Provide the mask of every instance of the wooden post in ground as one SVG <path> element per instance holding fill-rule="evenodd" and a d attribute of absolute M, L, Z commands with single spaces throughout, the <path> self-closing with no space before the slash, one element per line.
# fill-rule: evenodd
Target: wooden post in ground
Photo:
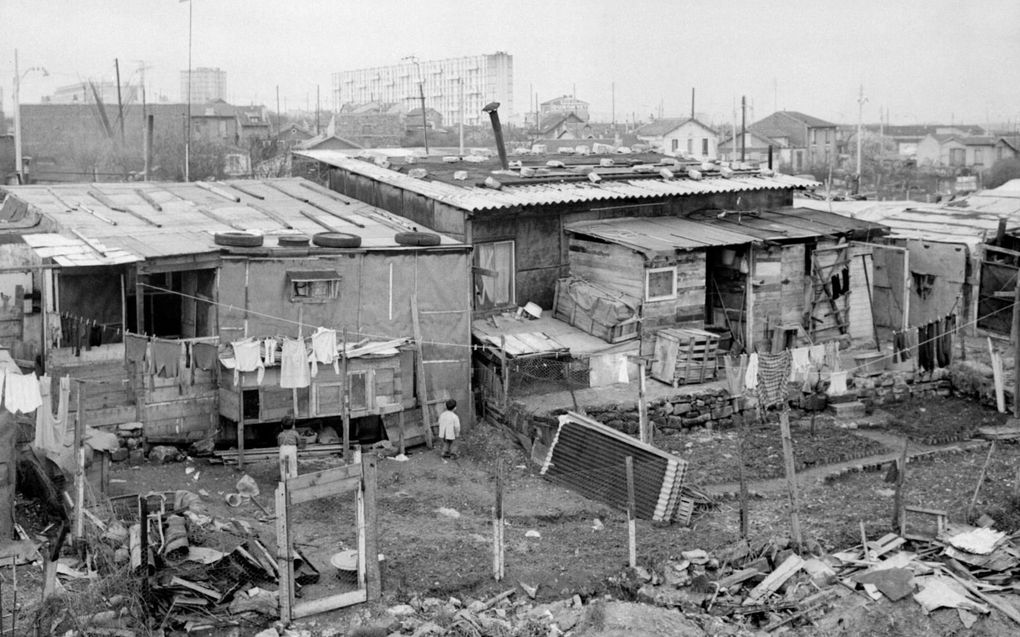
<path fill-rule="evenodd" d="M 749 508 L 744 451 L 745 434 L 746 426 L 744 420 L 744 415 L 735 413 L 734 417 L 738 419 L 737 452 L 738 459 L 739 493 L 740 510 L 739 514 L 740 530 L 741 539 L 747 539 L 749 532 L 748 528 L 749 524 Z M 734 398 L 735 405 L 738 398 Z"/>
<path fill-rule="evenodd" d="M 82 539 L 84 532 L 84 510 L 85 464 L 84 435 L 85 431 L 85 411 L 88 402 L 82 397 L 86 387 L 84 382 L 78 381 L 77 386 L 78 390 L 77 395 L 74 437 L 75 467 L 75 501 L 73 538 L 77 541 Z"/>
<path fill-rule="evenodd" d="M 350 450 L 350 390 L 351 386 L 349 376 L 349 363 L 347 353 L 347 344 L 348 334 L 346 326 L 342 332 L 341 349 L 343 353 L 341 374 L 343 386 L 343 396 L 341 401 L 342 423 L 342 430 L 343 460 L 345 464 L 350 464 L 351 455 Z"/>
<path fill-rule="evenodd" d="M 381 596 L 381 573 L 378 556 L 378 517 L 376 504 L 377 492 L 377 457 L 374 453 L 361 456 L 362 476 L 363 512 L 365 531 L 365 549 L 367 600 L 372 601 L 378 600 Z"/>
<path fill-rule="evenodd" d="M 510 372 L 509 365 L 509 357 L 506 348 L 506 335 L 502 334 L 500 338 L 500 356 L 502 364 L 502 368 L 503 376 L 502 380 L 503 396 L 503 402 L 502 407 L 505 417 L 508 411 L 509 403 Z M 574 401 L 576 407 L 576 398 Z M 573 399 L 573 391 L 571 393 Z"/>
<path fill-rule="evenodd" d="M 1013 487 L 1013 496 L 1014 502 L 1020 501 L 1020 467 L 1017 467 L 1015 473 Z"/>
<path fill-rule="evenodd" d="M 275 494 L 275 504 L 277 547 L 277 557 L 278 569 L 280 620 L 288 624 L 291 620 L 291 609 L 293 602 L 293 563 L 291 553 L 291 545 L 289 535 L 288 506 L 288 499 L 286 481 L 280 481 L 277 486 Z"/>
<path fill-rule="evenodd" d="M 987 338 L 987 344 L 990 356 L 990 361 L 993 372 L 993 378 L 997 409 L 999 413 L 1006 413 L 1004 378 L 1003 368 L 1001 355 L 996 352 L 993 346 L 991 338 Z"/>
<path fill-rule="evenodd" d="M 799 494 L 796 482 L 796 478 L 794 456 L 788 409 L 784 407 L 780 413 L 780 422 L 785 471 L 791 509 L 790 513 L 791 527 L 791 533 L 793 542 L 798 549 L 803 546 L 799 517 Z"/>
<path fill-rule="evenodd" d="M 651 445 L 653 437 L 648 416 L 648 408 L 646 394 L 646 363 L 644 357 L 639 357 L 637 361 L 639 381 L 638 386 L 639 433 L 639 437 L 642 442 Z"/>
<path fill-rule="evenodd" d="M 413 292 L 411 298 L 411 309 L 413 333 L 417 365 L 417 387 L 420 405 L 421 405 L 426 445 L 428 449 L 433 449 L 433 440 L 432 421 L 428 398 L 422 342 L 417 296 L 416 292 Z"/>
<path fill-rule="evenodd" d="M 973 516 L 974 509 L 977 503 L 978 497 L 991 459 L 995 448 L 995 441 L 993 440 L 990 445 L 986 458 L 980 472 L 977 483 L 975 487 L 973 495 L 967 510 L 967 521 L 969 522 Z"/>
<path fill-rule="evenodd" d="M 1020 419 L 1020 277 L 1018 277 L 1015 289 L 1012 328 L 1012 343 L 1014 347 L 1014 371 L 1013 394 L 1013 415 L 1014 419 Z"/>
<path fill-rule="evenodd" d="M 628 455 L 625 459 L 625 465 L 627 488 L 628 542 L 628 562 L 630 567 L 633 568 L 637 567 L 635 504 L 635 484 L 633 470 L 633 457 Z"/>
<path fill-rule="evenodd" d="M 905 439 L 902 453 L 899 461 L 894 500 L 894 508 L 891 525 L 894 531 L 897 530 L 902 537 L 906 531 L 905 505 L 904 488 L 909 439 Z"/>
<path fill-rule="evenodd" d="M 404 422 L 404 412 L 402 408 L 398 414 L 398 423 L 399 431 L 398 435 L 399 445 L 399 453 L 401 456 L 405 455 L 405 445 Z"/>
<path fill-rule="evenodd" d="M 496 465 L 495 488 L 495 504 L 493 508 L 493 576 L 496 581 L 502 581 L 505 575 L 504 532 L 503 494 L 504 482 L 504 458 L 498 458 Z"/>
<path fill-rule="evenodd" d="M 863 520 L 859 520 L 859 525 L 862 545 L 863 555 L 863 559 L 868 562 L 872 561 L 871 558 L 871 554 L 868 547 L 866 534 L 865 525 Z"/>

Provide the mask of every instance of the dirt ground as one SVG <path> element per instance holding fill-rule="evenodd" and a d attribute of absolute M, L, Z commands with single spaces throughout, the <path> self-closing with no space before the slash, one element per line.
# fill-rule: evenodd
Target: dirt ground
<path fill-rule="evenodd" d="M 346 626 L 370 612 L 417 597 L 474 599 L 490 597 L 519 583 L 537 587 L 536 602 L 559 600 L 578 594 L 586 599 L 604 593 L 619 594 L 610 581 L 627 565 L 626 515 L 547 482 L 500 429 L 482 422 L 463 438 L 457 459 L 443 460 L 436 451 L 414 448 L 405 463 L 386 458 L 379 460 L 378 501 L 383 599 L 378 605 L 357 607 L 317 617 L 306 623 L 313 631 L 329 626 Z M 801 522 L 805 536 L 830 552 L 860 544 L 860 521 L 873 539 L 889 531 L 894 494 L 883 471 L 858 471 L 824 481 L 825 468 L 813 467 L 801 477 Z M 223 501 L 242 474 L 235 466 L 214 464 L 203 458 L 162 465 L 116 466 L 112 474 L 111 492 L 129 494 L 182 489 L 200 493 L 207 513 L 217 519 L 245 519 L 268 547 L 275 552 L 275 526 L 251 502 L 232 509 Z M 968 446 L 942 445 L 939 452 L 909 463 L 905 483 L 908 504 L 947 510 L 950 519 L 964 521 L 989 445 L 972 443 Z M 725 498 L 712 508 L 696 511 L 691 527 L 637 522 L 638 562 L 650 569 L 688 549 L 722 550 L 738 540 L 738 502 Z M 354 546 L 353 497 L 304 504 L 292 524 L 298 546 L 323 575 L 320 585 L 306 589 L 306 599 L 345 589 L 328 559 L 335 551 Z M 966 633 L 951 611 L 938 611 L 927 618 L 910 599 L 897 604 L 879 603 L 844 608 L 845 622 L 827 626 L 833 635 L 953 635 Z M 1015 471 L 1020 464 L 1020 444 L 998 442 L 973 513 L 993 516 L 999 529 L 1013 532 L 1020 527 L 1020 511 L 1014 498 Z M 950 420 L 972 424 L 975 418 L 999 419 L 998 415 L 953 398 L 936 405 L 906 404 L 897 410 L 883 434 L 895 454 L 902 446 L 902 422 L 917 419 L 948 429 Z M 755 482 L 757 496 L 750 501 L 751 544 L 789 535 L 789 508 L 782 480 Z M 505 511 L 506 579 L 497 583 L 491 576 L 491 513 L 494 500 L 494 469 L 498 457 L 506 461 Z M 245 467 L 261 488 L 260 502 L 271 514 L 278 471 L 275 461 L 262 461 Z M 703 431 L 684 434 L 700 453 L 723 465 L 735 462 L 726 443 L 713 445 Z M 1017 634 L 994 617 L 980 620 L 971 634 Z M 340 458 L 300 461 L 302 474 L 338 465 Z M 210 534 L 209 540 L 223 549 L 240 539 Z M 794 422 L 794 437 L 807 436 L 807 423 Z M 819 431 L 836 428 L 831 421 L 819 420 Z M 778 427 L 771 433 L 779 445 Z"/>

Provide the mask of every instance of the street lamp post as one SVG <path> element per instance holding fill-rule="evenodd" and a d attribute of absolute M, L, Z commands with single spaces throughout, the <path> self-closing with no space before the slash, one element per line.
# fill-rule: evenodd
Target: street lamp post
<path fill-rule="evenodd" d="M 14 64 L 13 101 L 14 111 L 13 116 L 15 144 L 15 161 L 16 177 L 19 184 L 24 183 L 22 137 L 20 111 L 20 85 L 23 78 L 33 71 L 40 71 L 44 77 L 48 75 L 48 71 L 43 67 L 30 67 L 22 74 L 19 69 L 18 51 L 15 48 L 14 55 Z"/>
<path fill-rule="evenodd" d="M 187 96 L 185 134 L 185 155 L 184 178 L 185 182 L 190 182 L 190 164 L 192 128 L 191 124 L 192 78 L 192 28 L 193 2 L 189 1 L 188 30 L 188 60 L 187 83 Z"/>

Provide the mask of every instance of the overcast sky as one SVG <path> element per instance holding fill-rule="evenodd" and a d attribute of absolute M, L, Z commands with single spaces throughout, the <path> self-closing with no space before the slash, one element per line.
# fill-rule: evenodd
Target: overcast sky
<path fill-rule="evenodd" d="M 541 101 L 572 92 L 608 118 L 614 81 L 616 119 L 645 118 L 661 109 L 665 116 L 688 115 L 692 87 L 696 88 L 696 110 L 717 123 L 730 121 L 741 94 L 753 105 L 749 122 L 780 109 L 796 110 L 838 122 L 856 122 L 859 84 L 865 87 L 864 120 L 875 121 L 887 110 L 891 123 L 960 122 L 1015 122 L 1020 117 L 1020 1 L 994 0 L 972 3 L 949 0 L 754 1 L 578 0 L 434 0 L 427 2 L 376 0 L 193 0 L 192 66 L 214 66 L 227 70 L 228 100 L 238 104 L 263 103 L 273 108 L 277 84 L 288 108 L 314 107 L 316 86 L 320 86 L 323 108 L 329 108 L 332 72 L 395 63 L 408 54 L 427 59 L 506 51 L 514 56 L 515 111 L 526 109 L 533 91 Z M 42 65 L 51 74 L 27 73 L 22 85 L 22 102 L 33 102 L 58 87 L 85 79 L 113 81 L 115 57 L 120 59 L 122 80 L 138 83 L 140 60 L 147 66 L 149 92 L 180 99 L 179 72 L 188 65 L 188 3 L 177 0 L 0 0 L 0 73 L 5 109 L 10 109 L 14 48 L 19 50 L 21 70 Z"/>

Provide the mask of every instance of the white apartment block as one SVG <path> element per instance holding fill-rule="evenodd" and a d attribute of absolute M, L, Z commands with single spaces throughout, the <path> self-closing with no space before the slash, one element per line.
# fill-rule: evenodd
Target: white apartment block
<path fill-rule="evenodd" d="M 440 111 L 444 127 L 451 127 L 461 121 L 461 108 L 465 125 L 476 125 L 488 123 L 488 116 L 480 110 L 490 102 L 499 101 L 501 119 L 508 122 L 513 114 L 513 68 L 512 55 L 504 52 L 439 60 L 404 61 L 395 65 L 337 72 L 332 75 L 334 107 L 337 112 L 343 104 L 362 104 L 374 102 L 406 104 L 407 111 L 420 106 L 419 80 L 424 90 L 425 106 Z"/>
<path fill-rule="evenodd" d="M 226 71 L 217 68 L 199 67 L 191 70 L 191 91 L 190 98 L 192 103 L 205 103 L 217 99 L 226 100 Z M 180 71 L 181 102 L 188 102 L 188 70 Z"/>

